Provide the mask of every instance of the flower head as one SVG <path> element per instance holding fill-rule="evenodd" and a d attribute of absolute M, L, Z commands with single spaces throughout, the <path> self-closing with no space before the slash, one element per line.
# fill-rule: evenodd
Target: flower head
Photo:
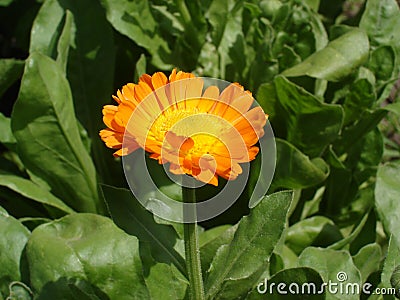
<path fill-rule="evenodd" d="M 117 96 L 112 96 L 119 106 L 107 105 L 103 107 L 103 121 L 108 128 L 100 131 L 100 136 L 108 147 L 116 149 L 115 156 L 124 156 L 140 148 L 150 153 L 150 157 L 157 160 L 160 164 L 169 163 L 169 170 L 175 174 L 188 174 L 203 182 L 218 185 L 218 176 L 231 180 L 235 179 L 242 171 L 240 163 L 248 162 L 254 159 L 259 149 L 255 145 L 264 133 L 263 128 L 266 123 L 267 117 L 259 106 L 251 108 L 254 100 L 250 92 L 245 90 L 237 83 L 231 84 L 222 91 L 216 86 L 209 86 L 204 91 L 204 79 L 195 77 L 192 73 L 178 72 L 174 69 L 168 79 L 163 72 L 157 72 L 151 76 L 146 74 L 142 75 L 137 84 L 129 83 L 117 92 Z"/>

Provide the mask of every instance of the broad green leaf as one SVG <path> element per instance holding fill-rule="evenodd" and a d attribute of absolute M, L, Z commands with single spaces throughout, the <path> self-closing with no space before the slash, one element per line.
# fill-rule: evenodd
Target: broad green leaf
<path fill-rule="evenodd" d="M 32 53 L 36 51 L 40 52 L 46 55 L 55 59 L 57 56 L 57 46 L 59 37 L 62 31 L 62 23 L 65 17 L 65 12 L 57 0 L 48 0 L 44 2 L 35 18 L 31 31 L 29 52 Z"/>
<path fill-rule="evenodd" d="M 395 72 L 396 68 L 396 55 L 395 51 L 392 46 L 384 45 L 386 46 L 381 46 L 376 49 L 371 53 L 371 57 L 368 63 L 368 67 L 374 74 L 377 80 L 377 84 L 382 84 L 391 79 Z"/>
<path fill-rule="evenodd" d="M 32 173 L 46 181 L 51 188 L 54 195 L 62 200 L 73 209 L 79 211 L 93 212 L 102 211 L 102 204 L 98 197 L 96 182 L 96 175 L 93 163 L 84 146 L 80 137 L 72 103 L 71 94 L 68 83 L 59 65 L 51 59 L 39 53 L 33 53 L 27 60 L 24 74 L 18 99 L 14 106 L 11 125 L 15 137 L 18 143 L 18 154 L 25 165 Z"/>
<path fill-rule="evenodd" d="M 145 276 L 145 281 L 150 293 L 151 299 L 162 299 L 169 300 L 184 299 L 188 283 L 186 279 L 178 270 L 174 265 L 170 265 L 162 263 L 153 262 L 153 264 L 150 268 L 149 274 Z"/>
<path fill-rule="evenodd" d="M 379 166 L 377 176 L 375 191 L 375 205 L 379 216 L 388 235 L 392 235 L 395 242 L 400 246 L 400 218 L 398 212 L 400 209 L 400 202 L 397 200 L 400 199 L 400 163 L 387 163 L 387 164 Z"/>
<path fill-rule="evenodd" d="M 56 208 L 65 213 L 72 213 L 75 211 L 69 207 L 61 200 L 56 197 L 48 191 L 35 184 L 35 183 L 27 179 L 11 174 L 4 173 L 0 171 L 0 186 L 4 186 L 20 194 L 25 197 L 46 205 Z"/>
<path fill-rule="evenodd" d="M 209 243 L 214 240 L 221 236 L 221 235 L 233 226 L 229 225 L 222 225 L 220 226 L 214 227 L 204 231 L 199 234 L 199 246 L 201 247 L 206 244 Z"/>
<path fill-rule="evenodd" d="M 149 299 L 149 294 L 145 284 L 142 272 L 142 265 L 139 255 L 139 246 L 137 238 L 129 235 L 120 230 L 110 219 L 95 214 L 73 214 L 56 221 L 39 226 L 32 233 L 26 249 L 26 254 L 30 272 L 30 279 L 33 291 L 40 295 L 38 299 L 80 299 L 73 296 L 95 290 L 96 295 L 102 295 L 101 300 L 104 296 L 110 299 Z"/>
<path fill-rule="evenodd" d="M 287 230 L 285 243 L 297 254 L 300 254 L 306 247 L 310 246 L 322 241 L 326 245 L 317 245 L 320 246 L 326 246 L 335 241 L 342 238 L 342 236 L 339 230 L 333 222 L 333 221 L 325 217 L 321 216 L 316 216 L 303 220 L 293 225 Z"/>
<path fill-rule="evenodd" d="M 69 47 L 71 40 L 73 20 L 73 16 L 70 11 L 66 11 L 66 14 L 64 27 L 60 35 L 57 46 L 57 61 L 60 65 L 63 70 L 66 71 L 67 64 L 68 60 Z"/>
<path fill-rule="evenodd" d="M 366 213 L 361 220 L 357 225 L 352 231 L 349 235 L 333 244 L 328 247 L 330 249 L 339 250 L 343 248 L 355 240 L 362 230 L 368 219 L 369 214 L 367 213 Z"/>
<path fill-rule="evenodd" d="M 344 125 L 359 119 L 362 113 L 367 109 L 371 108 L 375 101 L 376 97 L 374 86 L 366 79 L 361 79 L 356 81 L 351 85 L 350 89 L 350 93 L 345 98 L 343 106 L 345 114 L 344 121 Z"/>
<path fill-rule="evenodd" d="M 21 255 L 26 243 L 27 243 L 30 233 L 20 222 L 8 214 L 4 209 L 0 207 L 0 262 L 1 266 L 0 271 L 0 295 L 8 295 L 9 290 L 8 288 L 10 283 L 14 281 L 18 281 L 21 279 L 20 268 Z"/>
<path fill-rule="evenodd" d="M 292 268 L 297 267 L 298 256 L 288 247 L 284 244 L 283 244 L 282 248 L 279 252 L 283 261 L 283 264 L 285 268 Z"/>
<path fill-rule="evenodd" d="M 282 71 L 287 69 L 301 62 L 301 59 L 299 55 L 290 47 L 286 45 L 284 45 L 281 51 L 281 54 L 277 56 L 279 63 L 279 69 Z"/>
<path fill-rule="evenodd" d="M 382 119 L 386 116 L 387 112 L 385 109 L 377 109 L 373 111 L 365 110 L 358 121 L 353 125 L 346 127 L 337 141 L 335 141 L 334 146 L 335 151 L 339 156 L 347 151 L 357 143 L 354 142 L 360 140 L 368 133 L 375 128 Z"/>
<path fill-rule="evenodd" d="M 328 290 L 327 289 L 326 300 L 335 299 L 358 299 L 361 292 L 361 276 L 359 271 L 354 264 L 351 255 L 346 251 L 337 251 L 329 249 L 309 247 L 303 251 L 299 258 L 299 266 L 311 268 L 317 271 L 321 275 L 323 282 L 327 283 L 330 281 L 333 283 L 337 283 L 336 289 L 336 293 Z M 349 288 L 356 292 L 342 293 L 338 292 L 340 283 L 344 285 L 349 284 L 353 284 Z M 357 288 L 360 289 L 357 294 Z"/>
<path fill-rule="evenodd" d="M 377 168 L 376 167 L 380 162 L 382 158 L 384 149 L 384 143 L 382 134 L 377 126 L 375 128 L 366 134 L 364 138 L 354 144 L 356 145 L 349 150 L 347 160 L 349 161 L 348 165 L 350 166 L 356 165 L 356 169 L 354 173 L 354 176 L 358 183 L 361 183 L 369 179 L 369 177 L 376 175 Z"/>
<path fill-rule="evenodd" d="M 383 269 L 381 275 L 381 280 L 383 287 L 387 288 L 391 286 L 390 279 L 394 271 L 399 264 L 400 254 L 400 249 L 398 246 L 396 239 L 391 234 L 390 238 L 386 257 L 384 263 Z"/>
<path fill-rule="evenodd" d="M 400 102 L 395 102 L 397 103 L 392 103 L 388 105 L 384 106 L 384 109 L 390 112 L 394 113 L 399 116 L 400 116 Z"/>
<path fill-rule="evenodd" d="M 382 253 L 381 248 L 377 243 L 367 245 L 360 249 L 360 250 L 353 258 L 353 262 L 360 272 L 361 276 L 361 280 L 363 283 L 367 281 L 368 276 L 374 272 L 379 270 L 381 258 Z"/>
<path fill-rule="evenodd" d="M 107 19 L 117 31 L 128 37 L 140 46 L 145 48 L 151 55 L 152 59 L 152 64 L 162 69 L 168 68 L 170 59 L 171 51 L 167 43 L 159 34 L 159 30 L 158 25 L 151 12 L 148 1 L 142 0 L 135 1 L 123 0 L 101 0 L 102 5 L 106 11 Z"/>
<path fill-rule="evenodd" d="M 332 41 L 323 49 L 313 54 L 301 63 L 283 72 L 282 75 L 290 77 L 294 77 L 306 75 L 311 77 L 333 81 L 338 81 L 344 77 L 349 75 L 368 58 L 369 50 L 369 44 L 367 35 L 362 31 L 358 29 L 354 29 L 353 31 L 349 32 L 338 38 Z"/>
<path fill-rule="evenodd" d="M 282 187 L 295 189 L 299 189 L 313 186 L 324 181 L 329 176 L 329 166 L 320 158 L 311 159 L 285 140 L 276 139 L 277 155 L 276 169 L 275 170 L 274 179 L 272 183 L 273 187 Z"/>
<path fill-rule="evenodd" d="M 267 196 L 254 208 L 251 211 L 250 215 L 242 218 L 231 242 L 220 247 L 216 254 L 208 272 L 205 284 L 207 299 L 231 299 L 247 293 L 258 278 L 265 269 L 267 261 L 276 245 L 280 239 L 285 227 L 287 215 L 292 198 L 292 192 L 284 191 Z"/>
<path fill-rule="evenodd" d="M 19 78 L 20 78 L 23 72 L 24 66 L 24 61 L 13 59 L 0 59 L 0 98 L 6 90 Z"/>
<path fill-rule="evenodd" d="M 10 147 L 13 145 L 15 145 L 16 141 L 13 135 L 11 128 L 11 119 L 6 117 L 1 113 L 0 114 L 0 143 L 8 147 Z"/>
<path fill-rule="evenodd" d="M 175 265 L 180 272 L 186 274 L 185 263 L 182 257 L 173 247 L 178 239 L 178 237 L 172 226 L 157 224 L 154 219 L 152 214 L 149 212 L 137 201 L 129 190 L 116 188 L 104 185 L 102 185 L 102 189 L 103 195 L 108 207 L 108 210 L 114 222 L 121 228 L 131 235 L 137 236 L 140 242 L 151 244 L 151 253 L 156 261 Z"/>
<path fill-rule="evenodd" d="M 311 268 L 301 267 L 303 268 L 294 268 L 282 270 L 270 278 L 268 279 L 264 279 L 258 283 L 257 287 L 250 293 L 246 300 L 271 299 L 293 299 L 297 300 L 310 299 L 320 300 L 325 299 L 325 292 L 322 288 L 323 281 L 320 275 L 316 271 Z"/>
<path fill-rule="evenodd" d="M 201 266 L 204 274 L 209 268 L 218 250 L 222 245 L 229 244 L 232 240 L 234 236 L 235 232 L 237 228 L 237 224 L 233 226 L 229 226 L 229 229 L 225 226 L 221 226 L 217 227 L 207 230 L 199 236 L 199 242 L 201 258 Z M 210 240 L 210 235 L 214 236 Z M 219 231 L 223 228 L 223 232 Z M 214 234 L 219 234 L 215 237 Z M 210 233 L 212 230 L 212 234 Z"/>
<path fill-rule="evenodd" d="M 257 95 L 257 100 L 267 114 L 271 115 L 271 123 L 273 127 L 278 126 L 283 126 L 284 130 L 280 128 L 277 135 L 280 137 L 284 135 L 288 141 L 294 145 L 306 154 L 312 157 L 319 156 L 324 149 L 333 141 L 338 137 L 342 124 L 343 110 L 340 105 L 325 104 L 296 84 L 292 83 L 282 76 L 277 76 L 274 81 L 274 86 L 269 85 L 261 86 Z"/>
<path fill-rule="evenodd" d="M 395 48 L 397 53 L 400 54 L 400 33 L 397 29 L 400 25 L 400 12 L 398 4 L 395 0 L 368 0 L 366 6 L 365 11 L 360 22 L 360 28 L 366 31 L 373 45 L 391 45 Z"/>

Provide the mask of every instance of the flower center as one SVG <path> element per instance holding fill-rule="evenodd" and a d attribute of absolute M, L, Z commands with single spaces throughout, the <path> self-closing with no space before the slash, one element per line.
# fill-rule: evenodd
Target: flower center
<path fill-rule="evenodd" d="M 232 126 L 227 121 L 220 117 L 206 112 L 202 112 L 196 107 L 178 108 L 171 106 L 161 114 L 157 118 L 150 129 L 150 136 L 159 141 L 163 142 L 165 135 L 168 131 L 171 131 L 178 136 L 189 137 L 194 141 L 194 145 L 187 154 L 196 155 L 200 156 L 204 154 L 209 153 L 216 144 L 222 142 L 219 138 L 222 134 L 224 132 Z"/>

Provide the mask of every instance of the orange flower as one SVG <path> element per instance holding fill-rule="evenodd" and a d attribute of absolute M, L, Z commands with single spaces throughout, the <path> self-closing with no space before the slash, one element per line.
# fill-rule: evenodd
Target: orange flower
<path fill-rule="evenodd" d="M 258 152 L 258 147 L 254 146 L 264 133 L 263 128 L 266 123 L 267 117 L 259 106 L 251 108 L 254 100 L 250 92 L 245 90 L 237 83 L 231 84 L 221 92 L 217 86 L 210 86 L 203 91 L 204 80 L 196 77 L 192 73 L 178 72 L 174 69 L 168 79 L 163 73 L 158 72 L 151 76 L 145 74 L 140 77 L 138 84 L 128 83 L 113 97 L 119 106 L 107 105 L 103 107 L 103 120 L 108 129 L 100 130 L 100 135 L 106 146 L 116 149 L 115 156 L 124 156 L 140 148 L 150 153 L 150 157 L 157 160 L 161 164 L 170 163 L 169 170 L 175 174 L 187 174 L 203 182 L 218 185 L 218 176 L 231 181 L 243 172 L 239 164 L 253 160 Z"/>

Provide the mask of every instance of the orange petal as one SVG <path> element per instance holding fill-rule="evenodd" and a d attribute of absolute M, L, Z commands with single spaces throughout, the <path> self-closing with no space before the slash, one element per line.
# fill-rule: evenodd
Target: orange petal
<path fill-rule="evenodd" d="M 143 82 L 150 86 L 152 89 L 152 78 L 151 76 L 147 74 L 143 74 L 139 79 L 139 82 Z"/>
<path fill-rule="evenodd" d="M 168 79 L 165 75 L 164 73 L 160 72 L 156 72 L 151 78 L 151 82 L 154 90 L 155 90 L 159 88 L 168 84 Z"/>

